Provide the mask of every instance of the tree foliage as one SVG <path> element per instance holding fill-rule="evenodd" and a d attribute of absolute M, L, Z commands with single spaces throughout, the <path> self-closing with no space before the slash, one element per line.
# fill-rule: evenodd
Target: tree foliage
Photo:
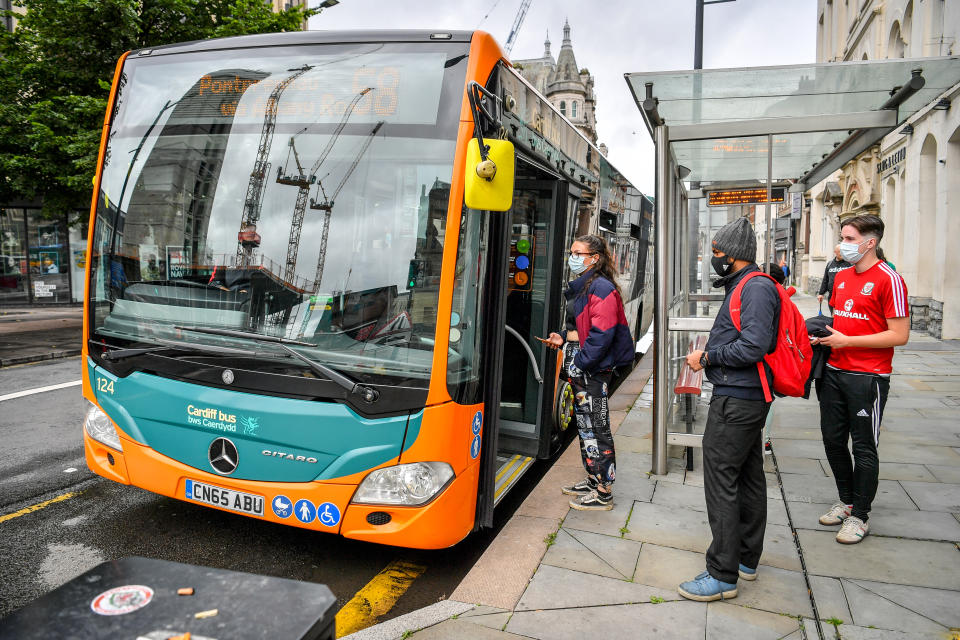
<path fill-rule="evenodd" d="M 118 58 L 126 51 L 179 42 L 248 34 L 300 30 L 303 20 L 316 12 L 298 6 L 274 13 L 268 0 L 14 0 L 13 5 L 26 10 L 25 15 L 11 14 L 20 20 L 14 32 L 0 32 L 0 185 L 0 203 L 22 200 L 42 200 L 44 213 L 50 216 L 88 207 L 109 90 Z"/>

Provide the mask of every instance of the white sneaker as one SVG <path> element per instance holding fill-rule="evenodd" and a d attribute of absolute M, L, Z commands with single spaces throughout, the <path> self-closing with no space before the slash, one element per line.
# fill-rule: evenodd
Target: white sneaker
<path fill-rule="evenodd" d="M 867 523 L 854 516 L 848 516 L 844 521 L 842 526 L 836 537 L 837 542 L 844 544 L 855 544 L 861 542 L 863 538 L 867 535 L 869 527 Z"/>
<path fill-rule="evenodd" d="M 851 507 L 841 502 L 836 502 L 826 514 L 820 516 L 819 521 L 820 524 L 829 526 L 842 524 L 851 514 Z"/>

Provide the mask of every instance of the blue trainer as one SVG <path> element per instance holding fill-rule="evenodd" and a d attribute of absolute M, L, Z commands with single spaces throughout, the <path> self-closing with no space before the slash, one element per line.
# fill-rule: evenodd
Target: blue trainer
<path fill-rule="evenodd" d="M 757 569 L 755 568 L 752 569 L 742 564 L 739 564 L 738 574 L 740 578 L 748 581 L 752 581 L 756 580 L 757 576 Z"/>
<path fill-rule="evenodd" d="M 704 602 L 725 599 L 731 599 L 737 597 L 737 588 L 735 583 L 720 582 L 705 571 L 690 581 L 681 583 L 678 588 L 678 593 L 685 598 L 692 600 Z"/>

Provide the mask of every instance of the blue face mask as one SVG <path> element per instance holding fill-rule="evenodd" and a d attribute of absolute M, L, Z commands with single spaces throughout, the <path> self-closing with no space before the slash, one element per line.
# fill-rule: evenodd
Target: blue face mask
<path fill-rule="evenodd" d="M 572 254 L 568 256 L 568 265 L 572 273 L 579 275 L 588 268 L 585 264 L 585 258 L 581 255 L 576 255 Z"/>

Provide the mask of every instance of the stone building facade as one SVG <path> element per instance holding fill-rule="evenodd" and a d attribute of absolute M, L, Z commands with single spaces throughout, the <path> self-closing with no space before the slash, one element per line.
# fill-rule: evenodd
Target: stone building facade
<path fill-rule="evenodd" d="M 307 0 L 271 0 L 272 6 L 275 12 L 283 11 L 289 8 L 299 6 L 305 8 L 309 7 Z M 304 20 L 300 29 L 307 30 L 308 28 L 307 20 Z"/>
<path fill-rule="evenodd" d="M 525 79 L 529 82 L 545 97 L 593 143 L 597 145 L 596 120 L 596 101 L 594 91 L 594 78 L 587 69 L 578 67 L 572 44 L 569 21 L 565 21 L 563 29 L 563 39 L 558 57 L 554 59 L 548 34 L 544 44 L 544 54 L 538 58 L 513 60 L 514 65 Z"/>
<path fill-rule="evenodd" d="M 912 329 L 945 339 L 960 339 L 960 252 L 953 246 L 960 234 L 960 83 L 932 99 L 901 126 L 804 195 L 809 205 L 801 232 L 803 246 L 799 256 L 802 284 L 808 292 L 816 293 L 838 237 L 842 220 L 867 212 L 879 215 L 887 226 L 881 246 L 908 286 Z M 922 58 L 948 56 L 960 53 L 960 3 L 949 0 L 818 0 L 817 62 L 840 62 L 899 58 Z"/>

